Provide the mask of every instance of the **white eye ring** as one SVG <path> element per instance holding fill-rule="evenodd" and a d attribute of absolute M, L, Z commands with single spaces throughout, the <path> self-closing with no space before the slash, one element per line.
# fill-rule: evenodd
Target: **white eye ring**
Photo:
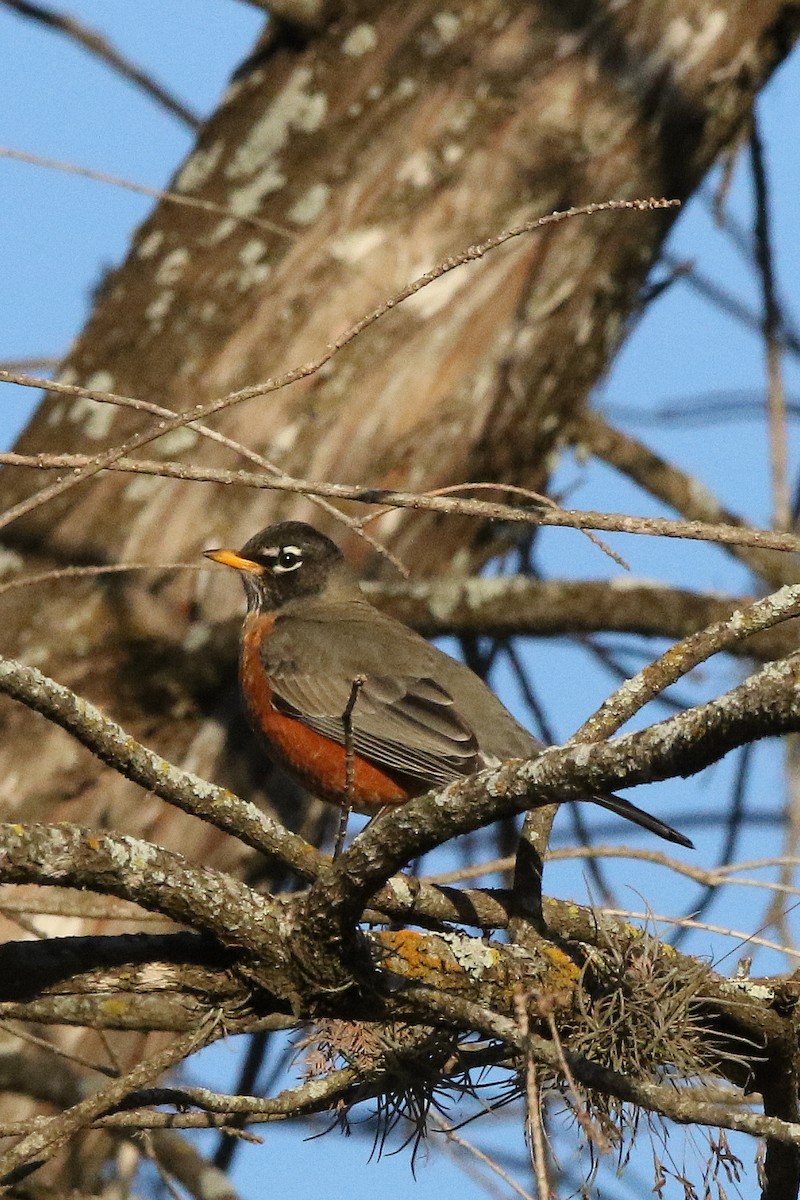
<path fill-rule="evenodd" d="M 280 549 L 272 569 L 276 573 L 287 573 L 297 569 L 303 564 L 303 553 L 297 546 L 285 546 Z"/>

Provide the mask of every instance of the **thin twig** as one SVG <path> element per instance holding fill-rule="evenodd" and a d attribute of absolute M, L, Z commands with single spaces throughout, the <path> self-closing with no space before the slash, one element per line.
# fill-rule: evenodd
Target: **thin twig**
<path fill-rule="evenodd" d="M 679 207 L 679 200 L 652 198 L 645 200 L 612 200 L 575 207 L 532 219 L 495 235 L 445 260 L 420 276 L 347 328 L 314 359 L 262 382 L 194 406 L 186 411 L 164 419 L 126 441 L 97 454 L 90 464 L 71 473 L 7 509 L 0 517 L 0 528 L 66 492 L 125 456 L 172 431 L 251 399 L 269 394 L 315 374 L 343 348 L 399 305 L 448 272 L 481 258 L 491 251 L 515 238 L 579 216 L 591 216 L 601 212 L 648 211 Z M 384 496 L 378 503 L 387 502 Z"/>
<path fill-rule="evenodd" d="M 537 1064 L 532 1054 L 525 1053 L 525 1089 L 528 1133 L 531 1155 L 537 1186 L 537 1200 L 552 1200 L 548 1167 L 548 1159 L 542 1109 L 542 1101 Z M 527 1005 L 528 996 L 524 989 L 518 987 L 513 996 L 515 1017 L 523 1040 L 527 1043 L 530 1033 Z"/>
<path fill-rule="evenodd" d="M 141 571 L 157 572 L 177 570 L 202 571 L 209 569 L 204 563 L 171 562 L 130 562 L 84 566 L 69 566 L 21 576 L 0 584 L 0 595 L 19 588 L 68 579 L 76 579 L 122 573 L 131 573 Z"/>
<path fill-rule="evenodd" d="M 617 689 L 583 725 L 573 740 L 591 741 L 610 736 L 646 704 L 698 665 L 731 644 L 784 621 L 800 615 L 800 585 L 783 587 L 773 594 L 737 610 L 730 617 L 678 642 L 663 655 Z"/>
<path fill-rule="evenodd" d="M 7 1021 L 0 1019 L 0 1027 L 13 1037 L 25 1041 L 69 1062 L 74 1065 L 84 1067 L 92 1071 L 114 1078 L 119 1074 L 115 1069 L 104 1066 L 66 1049 L 57 1044 L 35 1034 L 21 1026 L 16 1026 Z"/>
<path fill-rule="evenodd" d="M 54 370 L 58 368 L 63 356 L 42 356 L 19 359 L 0 360 L 0 369 L 10 372 L 25 372 Z"/>
<path fill-rule="evenodd" d="M 763 328 L 763 315 L 750 308 L 737 297 L 723 288 L 711 278 L 692 266 L 691 270 L 684 272 L 683 278 L 686 284 L 723 312 L 731 316 L 746 328 L 761 335 Z M 794 330 L 788 327 L 783 327 L 779 336 L 781 347 L 795 356 L 800 356 L 800 335 Z M 661 257 L 661 264 L 673 267 L 682 265 L 680 259 L 669 251 L 665 251 Z"/>
<path fill-rule="evenodd" d="M 608 916 L 620 916 L 626 919 L 636 919 L 661 924 L 667 924 L 683 928 L 700 930 L 715 933 L 738 940 L 742 946 L 756 945 L 781 952 L 789 957 L 800 960 L 800 950 L 796 950 L 784 944 L 763 938 L 757 935 L 715 924 L 694 920 L 689 917 L 677 917 L 645 911 L 639 911 L 620 908 L 603 909 Z"/>
<path fill-rule="evenodd" d="M 786 399 L 781 360 L 782 352 L 779 337 L 781 327 L 780 308 L 777 297 L 770 225 L 770 204 L 765 159 L 756 114 L 753 114 L 753 123 L 750 138 L 750 158 L 755 204 L 754 233 L 754 253 L 762 290 L 763 318 L 762 329 L 765 346 L 768 384 L 767 407 L 772 477 L 773 512 L 775 526 L 780 529 L 789 529 L 791 524 L 791 501 L 789 480 Z"/>
<path fill-rule="evenodd" d="M 123 1077 L 64 1112 L 50 1119 L 35 1132 L 29 1134 L 0 1156 L 0 1186 L 24 1165 L 33 1160 L 40 1162 L 50 1159 L 80 1130 L 92 1124 L 95 1118 L 112 1108 L 131 1092 L 146 1085 L 198 1049 L 213 1035 L 213 1023 L 181 1037 L 159 1052 L 142 1061 Z"/>
<path fill-rule="evenodd" d="M 42 388 L 51 393 L 78 397 L 167 418 L 175 417 L 175 411 L 152 402 L 94 389 L 85 388 L 56 381 L 49 381 L 12 371 L 0 371 L 0 381 L 16 384 L 20 386 Z M 277 478 L 291 478 L 275 464 L 249 447 L 199 422 L 189 422 L 187 426 L 202 437 L 215 442 L 231 450 Z M 410 573 L 403 563 L 378 540 L 365 532 L 359 522 L 320 497 L 311 497 L 312 502 L 323 511 L 350 529 L 392 564 L 405 579 Z M 92 462 L 87 455 L 86 462 Z"/>
<path fill-rule="evenodd" d="M 570 1092 L 574 1114 L 589 1143 L 593 1145 L 602 1153 L 610 1152 L 612 1147 L 606 1135 L 597 1122 L 593 1121 L 587 1109 L 575 1080 L 562 1044 L 553 1013 L 553 1004 L 543 996 L 538 1007 L 547 1021 L 553 1043 L 559 1058 L 562 1070 Z"/>
<path fill-rule="evenodd" d="M 432 496 L 373 487 L 366 484 L 333 484 L 282 476 L 272 476 L 167 461 L 134 459 L 121 456 L 105 463 L 96 469 L 158 476 L 185 481 L 244 486 L 310 496 L 320 496 L 421 511 L 430 511 L 526 525 L 578 529 L 598 529 L 635 535 L 658 536 L 708 542 L 723 545 L 746 546 L 795 554 L 800 552 L 800 537 L 792 534 L 732 525 L 631 516 L 627 514 L 563 509 L 538 511 L 485 501 Z M 98 456 L 70 454 L 24 454 L 0 452 L 0 464 L 48 470 L 63 467 L 77 471 L 97 465 Z M 11 521 L 0 515 L 0 528 Z"/>
<path fill-rule="evenodd" d="M 346 754 L 345 769 L 345 797 L 340 817 L 339 825 L 333 851 L 333 859 L 338 858 L 344 845 L 349 821 L 354 805 L 355 761 L 353 746 L 353 712 L 362 688 L 366 682 L 366 676 L 358 675 L 353 679 L 349 698 L 343 714 L 344 741 Z"/>
<path fill-rule="evenodd" d="M 648 493 L 657 497 L 688 520 L 706 522 L 730 526 L 743 526 L 747 524 L 739 515 L 725 508 L 699 479 L 678 468 L 644 443 L 611 425 L 596 412 L 585 412 L 566 434 L 575 445 L 587 450 L 630 478 Z M 741 549 L 735 552 L 736 556 L 773 585 L 796 582 L 797 572 L 795 563 L 751 550 Z M 732 539 L 726 539 L 721 545 L 746 546 Z"/>
<path fill-rule="evenodd" d="M 103 35 L 70 15 L 58 12 L 44 5 L 26 0 L 4 0 L 5 5 L 23 15 L 63 34 L 118 73 L 124 79 L 138 87 L 167 111 L 178 118 L 192 130 L 197 131 L 202 127 L 203 120 L 147 72 L 128 58 Z"/>
<path fill-rule="evenodd" d="M 459 492 L 485 490 L 501 491 L 531 500 L 536 504 L 556 511 L 561 507 L 552 498 L 531 489 L 508 483 L 492 482 L 469 482 L 430 489 L 420 494 L 428 496 L 450 495 Z M 627 571 L 631 570 L 630 564 L 603 541 L 588 530 L 583 530 L 588 539 L 616 563 Z M 392 511 L 389 507 L 361 518 L 360 524 L 363 526 Z"/>
<path fill-rule="evenodd" d="M 723 865 L 712 868 L 699 867 L 672 857 L 664 852 L 652 849 L 599 844 L 590 846 L 581 846 L 547 851 L 547 863 L 594 858 L 611 859 L 616 858 L 642 861 L 663 867 L 705 886 L 743 886 L 783 892 L 789 895 L 800 895 L 800 887 L 767 880 L 730 878 L 738 871 L 769 868 L 782 865 L 800 866 L 799 858 L 776 856 L 775 858 Z M 456 870 L 420 877 L 426 884 L 443 886 L 495 874 L 502 874 L 513 868 L 514 856 L 508 856 L 476 864 L 464 866 Z"/>
<path fill-rule="evenodd" d="M 541 1192 L 535 1198 L 518 1184 L 508 1172 L 493 1158 L 456 1132 L 456 1128 L 449 1123 L 437 1113 L 432 1113 L 430 1117 L 431 1122 L 446 1136 L 448 1141 L 469 1153 L 500 1178 L 523 1200 L 546 1200 L 546 1194 Z"/>
<path fill-rule="evenodd" d="M 27 164 L 78 176 L 109 185 L 164 202 L 226 218 L 267 233 L 271 233 L 293 242 L 297 240 L 297 235 L 290 230 L 268 219 L 240 213 L 223 205 L 181 193 L 154 188 L 122 177 L 72 163 L 49 158 L 7 146 L 0 146 L 0 156 Z"/>

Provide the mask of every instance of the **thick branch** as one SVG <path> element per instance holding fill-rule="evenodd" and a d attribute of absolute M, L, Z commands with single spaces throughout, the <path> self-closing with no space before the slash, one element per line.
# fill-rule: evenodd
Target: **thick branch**
<path fill-rule="evenodd" d="M 196 816 L 237 838 L 260 853 L 292 869 L 302 878 L 313 878 L 320 859 L 319 853 L 300 837 L 290 832 L 255 806 L 230 792 L 178 768 L 137 742 L 120 726 L 108 718 L 97 708 L 33 668 L 7 659 L 0 659 L 0 690 L 43 715 L 71 734 L 99 758 L 126 777 L 183 811 Z"/>
<path fill-rule="evenodd" d="M 47 884 L 51 883 L 94 890 L 135 902 L 147 909 L 163 913 L 176 921 L 216 937 L 224 945 L 238 947 L 256 958 L 262 971 L 281 970 L 282 957 L 279 916 L 276 905 L 227 875 L 209 868 L 189 866 L 180 856 L 140 840 L 122 835 L 110 835 L 63 823 L 55 826 L 10 824 L 0 825 L 0 882 Z"/>
<path fill-rule="evenodd" d="M 800 1145 L 800 1125 L 771 1116 L 765 1116 L 716 1102 L 695 1099 L 689 1089 L 680 1089 L 630 1077 L 566 1050 L 565 1057 L 575 1079 L 586 1087 L 596 1089 L 624 1101 L 661 1114 L 680 1124 L 703 1124 L 732 1129 L 794 1145 Z M 554 1046 L 543 1038 L 532 1035 L 524 1036 L 515 1022 L 467 1002 L 421 988 L 417 995 L 420 1011 L 436 1012 L 457 1024 L 480 1030 L 487 1036 L 500 1037 L 509 1045 L 558 1072 L 562 1069 L 561 1059 Z"/>
<path fill-rule="evenodd" d="M 683 638 L 727 618 L 750 602 L 746 597 L 727 598 L 625 577 L 611 581 L 593 580 L 536 580 L 521 576 L 455 578 L 394 584 L 366 585 L 367 594 L 378 607 L 429 637 L 472 634 L 500 637 L 523 635 L 542 637 L 596 632 L 624 633 L 663 638 Z M 792 630 L 780 630 L 725 647 L 731 653 L 766 661 L 792 653 L 797 639 Z"/>
<path fill-rule="evenodd" d="M 349 935 L 370 895 L 393 873 L 413 858 L 454 837 L 539 804 L 578 799 L 632 785 L 696 773 L 744 742 L 800 728 L 798 697 L 798 661 L 791 659 L 770 665 L 724 696 L 642 731 L 606 743 L 550 749 L 535 760 L 488 771 L 449 786 L 445 791 L 412 801 L 382 819 L 358 837 L 349 850 L 323 872 L 308 894 L 308 931 L 323 944 Z"/>

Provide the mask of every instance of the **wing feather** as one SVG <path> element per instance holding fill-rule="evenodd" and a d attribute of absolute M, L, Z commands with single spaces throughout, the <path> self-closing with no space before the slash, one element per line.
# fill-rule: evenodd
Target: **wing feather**
<path fill-rule="evenodd" d="M 432 784 L 441 784 L 479 769 L 478 745 L 475 733 L 456 711 L 452 697 L 431 678 L 372 674 L 365 676 L 350 717 L 353 750 L 380 767 L 406 774 Z M 346 743 L 344 715 L 351 697 L 353 683 L 286 664 L 270 667 L 273 702 L 307 726 L 342 745 Z"/>

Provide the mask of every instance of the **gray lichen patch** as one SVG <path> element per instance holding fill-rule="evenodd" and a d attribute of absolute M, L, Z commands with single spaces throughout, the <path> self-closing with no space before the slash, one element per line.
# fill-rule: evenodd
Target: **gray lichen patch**
<path fill-rule="evenodd" d="M 320 127 L 328 111 L 328 97 L 322 92 L 309 90 L 314 73 L 307 67 L 300 67 L 292 75 L 283 89 L 266 111 L 254 124 L 225 169 L 226 177 L 233 180 L 247 177 L 263 171 L 265 164 L 285 147 L 291 130 L 312 133 Z"/>
<path fill-rule="evenodd" d="M 68 418 L 72 423 L 81 424 L 86 437 L 93 440 L 101 440 L 107 437 L 110 432 L 115 416 L 115 409 L 110 405 L 84 397 L 79 397 L 68 411 Z"/>
<path fill-rule="evenodd" d="M 0 546 L 0 576 L 11 574 L 20 571 L 24 566 L 24 559 L 16 552 L 10 549 Z"/>
<path fill-rule="evenodd" d="M 214 170 L 222 154 L 224 147 L 224 142 L 219 138 L 209 147 L 195 150 L 188 159 L 177 177 L 173 186 L 173 190 L 184 193 L 198 190 L 207 180 Z"/>
<path fill-rule="evenodd" d="M 330 186 L 324 183 L 316 183 L 307 189 L 297 200 L 287 214 L 289 220 L 296 224 L 303 225 L 310 225 L 322 214 L 328 202 L 331 192 Z"/>
<path fill-rule="evenodd" d="M 479 979 L 483 972 L 496 966 L 498 957 L 497 951 L 480 939 L 463 934 L 439 933 L 438 937 L 447 944 L 461 968 Z"/>
<path fill-rule="evenodd" d="M 442 44 L 447 45 L 454 41 L 462 30 L 462 18 L 455 12 L 443 11 L 432 16 L 432 22 Z"/>
<path fill-rule="evenodd" d="M 417 188 L 425 188 L 431 184 L 435 176 L 435 162 L 433 153 L 428 149 L 422 148 L 409 155 L 399 167 L 396 173 L 396 179 L 398 183 L 410 185 Z"/>
<path fill-rule="evenodd" d="M 387 230 L 379 226 L 372 226 L 353 230 L 334 239 L 328 244 L 329 252 L 332 257 L 342 262 L 355 263 L 360 262 L 387 239 Z"/>
<path fill-rule="evenodd" d="M 351 57 L 360 57 L 373 50 L 377 45 L 377 33 L 373 25 L 366 23 L 360 23 L 353 28 L 344 39 L 341 48 L 344 54 Z"/>
<path fill-rule="evenodd" d="M 164 231 L 156 229 L 150 232 L 143 238 L 136 251 L 138 257 L 142 259 L 147 259 L 152 257 L 156 254 L 162 243 L 164 238 Z"/>
<path fill-rule="evenodd" d="M 250 215 L 258 211 L 263 200 L 266 196 L 282 189 L 287 184 L 287 178 L 274 162 L 269 162 L 266 167 L 245 185 L 231 190 L 228 196 L 229 207 L 240 216 Z"/>
<path fill-rule="evenodd" d="M 239 251 L 238 258 L 243 267 L 235 281 L 238 291 L 243 292 L 254 286 L 263 282 L 271 272 L 271 267 L 269 263 L 263 261 L 268 251 L 267 245 L 261 239 L 250 239 Z"/>
<path fill-rule="evenodd" d="M 185 271 L 190 259 L 189 251 L 184 248 L 177 248 L 164 256 L 155 273 L 155 282 L 162 286 L 170 286 L 177 282 Z"/>
<path fill-rule="evenodd" d="M 174 301 L 175 297 L 175 291 L 166 287 L 145 309 L 145 317 L 154 326 L 160 327 L 164 317 L 166 316 Z"/>
<path fill-rule="evenodd" d="M 245 265 L 251 265 L 257 262 L 263 258 L 267 251 L 266 243 L 259 239 L 251 239 L 243 245 L 238 254 L 239 261 Z"/>

